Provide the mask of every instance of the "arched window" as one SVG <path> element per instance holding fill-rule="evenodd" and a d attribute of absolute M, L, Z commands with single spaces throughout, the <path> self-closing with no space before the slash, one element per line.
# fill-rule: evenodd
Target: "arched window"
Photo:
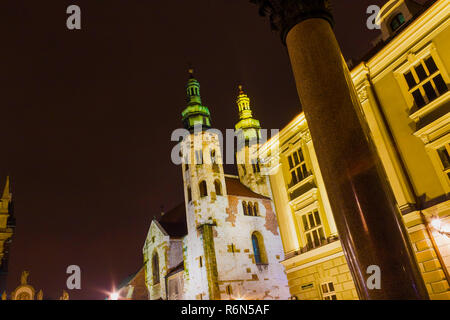
<path fill-rule="evenodd" d="M 258 204 L 256 201 L 254 204 L 254 216 L 259 216 L 259 209 Z"/>
<path fill-rule="evenodd" d="M 200 195 L 200 197 L 206 197 L 208 194 L 207 190 L 207 186 L 206 181 L 205 182 L 204 180 L 199 183 Z"/>
<path fill-rule="evenodd" d="M 253 216 L 254 212 L 253 214 L 253 207 L 251 202 L 249 202 L 248 205 L 248 214 L 249 216 Z"/>
<path fill-rule="evenodd" d="M 248 210 L 246 201 L 243 201 L 242 203 L 243 211 L 244 215 L 248 215 Z"/>
<path fill-rule="evenodd" d="M 156 251 L 153 255 L 152 260 L 152 267 L 153 283 L 154 285 L 160 283 L 160 279 L 159 264 L 159 260 L 157 252 Z"/>
<path fill-rule="evenodd" d="M 216 195 L 222 196 L 222 189 L 221 182 L 219 180 L 215 180 L 214 184 L 215 186 Z"/>
<path fill-rule="evenodd" d="M 211 150 L 211 154 L 210 152 L 211 158 L 211 163 L 213 164 L 217 164 L 216 159 L 216 152 L 215 150 Z"/>
<path fill-rule="evenodd" d="M 191 202 L 192 200 L 192 192 L 190 187 L 187 187 L 187 190 L 188 202 Z"/>
<path fill-rule="evenodd" d="M 260 233 L 258 232 L 254 232 L 251 238 L 253 247 L 254 255 L 254 259 L 256 264 L 267 264 L 267 258 L 264 245 L 263 239 Z"/>
<path fill-rule="evenodd" d="M 399 13 L 392 19 L 390 24 L 392 31 L 395 31 L 400 28 L 400 26 L 404 24 L 405 23 L 405 19 L 402 13 Z"/>

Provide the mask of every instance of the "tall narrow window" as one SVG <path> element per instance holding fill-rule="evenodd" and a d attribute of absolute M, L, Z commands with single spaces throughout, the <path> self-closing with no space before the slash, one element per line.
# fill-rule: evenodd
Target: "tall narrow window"
<path fill-rule="evenodd" d="M 159 265 L 159 261 L 158 254 L 155 252 L 153 255 L 152 261 L 152 265 L 153 285 L 161 283 L 160 282 L 160 276 Z"/>
<path fill-rule="evenodd" d="M 205 182 L 204 180 L 199 183 L 200 197 L 206 197 L 208 194 L 207 190 L 207 186 L 206 181 Z"/>
<path fill-rule="evenodd" d="M 257 202 L 255 202 L 254 205 L 254 216 L 259 216 L 259 207 Z"/>
<path fill-rule="evenodd" d="M 417 109 L 419 109 L 423 107 L 448 91 L 448 87 L 441 74 L 432 56 L 429 56 L 421 61 L 404 74 L 405 81 L 406 81 L 409 88 L 409 92 L 413 98 Z"/>
<path fill-rule="evenodd" d="M 252 165 L 254 173 L 259 173 L 260 171 L 260 164 L 258 159 L 256 162 L 252 163 Z"/>
<path fill-rule="evenodd" d="M 291 177 L 291 181 L 289 185 L 289 187 L 291 187 L 297 184 L 309 176 L 309 173 L 307 169 L 305 158 L 303 152 L 301 148 L 298 149 L 298 150 L 291 154 L 288 158 L 289 168 Z"/>
<path fill-rule="evenodd" d="M 203 151 L 201 150 L 196 150 L 195 153 L 196 160 L 196 164 L 201 165 L 199 164 L 203 164 Z"/>
<path fill-rule="evenodd" d="M 253 216 L 253 207 L 251 202 L 249 202 L 248 205 L 248 214 L 249 216 Z"/>
<path fill-rule="evenodd" d="M 241 166 L 243 171 L 243 175 L 246 175 L 247 173 L 246 167 L 245 164 L 242 164 Z"/>
<path fill-rule="evenodd" d="M 265 250 L 263 239 L 260 233 L 258 232 L 254 232 L 251 237 L 253 247 L 254 255 L 254 259 L 256 264 L 265 264 L 267 263 L 267 259 L 266 255 Z"/>
<path fill-rule="evenodd" d="M 191 202 L 192 200 L 192 192 L 190 187 L 187 187 L 187 190 L 188 202 Z"/>
<path fill-rule="evenodd" d="M 216 152 L 215 150 L 211 150 L 211 154 L 210 152 L 211 158 L 211 162 L 212 164 L 216 164 L 217 163 L 216 158 Z"/>
<path fill-rule="evenodd" d="M 248 215 L 248 210 L 246 201 L 243 201 L 242 203 L 243 211 L 244 215 Z"/>
<path fill-rule="evenodd" d="M 214 185 L 215 185 L 216 195 L 222 196 L 222 186 L 220 181 L 219 180 L 215 180 Z"/>
<path fill-rule="evenodd" d="M 438 154 L 442 164 L 443 170 L 446 174 L 449 179 L 450 179 L 450 144 L 447 144 L 437 150 Z"/>

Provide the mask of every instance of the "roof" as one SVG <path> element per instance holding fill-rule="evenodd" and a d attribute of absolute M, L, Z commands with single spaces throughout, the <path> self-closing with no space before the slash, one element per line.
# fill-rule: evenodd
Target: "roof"
<path fill-rule="evenodd" d="M 131 297 L 128 297 L 128 299 L 135 300 L 148 300 L 148 293 L 147 288 L 145 282 L 145 266 L 141 266 L 141 267 L 137 272 L 130 276 L 125 279 L 119 287 L 119 291 L 121 295 L 121 298 L 127 298 L 129 292 L 128 287 L 130 284 L 134 289 Z"/>
<path fill-rule="evenodd" d="M 232 195 L 244 197 L 255 198 L 271 200 L 269 198 L 254 192 L 240 182 L 239 178 L 235 177 L 227 176 L 225 176 L 225 180 L 227 192 L 228 195 Z"/>
<path fill-rule="evenodd" d="M 354 64 L 355 66 L 362 62 L 368 61 L 381 51 L 385 47 L 403 31 L 416 20 L 435 3 L 438 1 L 436 0 L 429 0 L 424 3 L 419 5 L 423 8 L 415 13 L 412 18 L 404 23 L 395 33 L 395 34 L 390 37 L 384 41 L 382 40 L 379 42 L 360 58 L 356 60 Z M 420 3 L 414 2 L 418 5 Z"/>
<path fill-rule="evenodd" d="M 178 265 L 168 270 L 166 277 L 169 277 L 179 272 L 184 270 L 184 261 L 181 261 Z"/>
<path fill-rule="evenodd" d="M 163 227 L 170 237 L 179 238 L 184 237 L 187 233 L 186 213 L 185 208 L 185 203 L 183 202 L 167 212 L 161 217 L 157 220 L 159 224 Z"/>

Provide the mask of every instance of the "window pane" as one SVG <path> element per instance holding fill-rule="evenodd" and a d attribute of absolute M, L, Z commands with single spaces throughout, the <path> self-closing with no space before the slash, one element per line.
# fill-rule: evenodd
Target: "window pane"
<path fill-rule="evenodd" d="M 444 147 L 442 147 L 437 150 L 441 161 L 443 165 L 444 169 L 449 169 L 450 167 L 450 157 L 448 152 L 446 148 Z"/>
<path fill-rule="evenodd" d="M 291 170 L 292 185 L 295 185 L 298 181 L 295 171 L 294 169 L 292 172 Z"/>
<path fill-rule="evenodd" d="M 290 169 L 292 169 L 294 167 L 292 159 L 292 157 L 288 157 L 288 160 Z"/>
<path fill-rule="evenodd" d="M 303 162 L 304 161 L 304 157 L 303 154 L 302 149 L 299 149 L 298 152 L 300 156 L 300 162 Z"/>
<path fill-rule="evenodd" d="M 305 231 L 309 230 L 309 226 L 305 215 L 303 215 L 302 218 L 303 223 Z"/>
<path fill-rule="evenodd" d="M 300 163 L 298 155 L 298 153 L 296 152 L 293 154 L 294 160 L 295 165 L 298 165 Z"/>
<path fill-rule="evenodd" d="M 404 75 L 406 81 L 407 81 L 409 88 L 409 89 L 413 88 L 416 84 L 416 82 L 411 72 L 410 71 L 405 74 Z"/>
<path fill-rule="evenodd" d="M 323 228 L 318 229 L 319 231 L 319 236 L 321 241 L 324 241 L 325 240 L 325 236 L 324 233 Z"/>
<path fill-rule="evenodd" d="M 318 211 L 315 211 L 314 214 L 317 225 L 321 225 L 321 223 L 320 216 Z"/>
<path fill-rule="evenodd" d="M 304 178 L 303 174 L 302 169 L 303 168 L 299 167 L 297 169 L 297 175 L 299 179 L 299 181 L 302 181 Z"/>
<path fill-rule="evenodd" d="M 447 92 L 448 90 L 448 88 L 445 82 L 440 74 L 433 78 L 433 80 L 434 82 L 438 91 L 441 95 Z"/>
<path fill-rule="evenodd" d="M 307 243 L 309 248 L 312 248 L 313 247 L 313 243 L 312 238 L 310 233 L 309 233 L 306 235 L 307 239 Z"/>
<path fill-rule="evenodd" d="M 416 66 L 415 65 L 415 70 L 418 76 L 420 81 L 422 81 L 426 79 L 427 77 L 427 75 L 424 68 L 421 63 Z"/>
<path fill-rule="evenodd" d="M 332 295 L 332 300 L 337 300 L 337 296 L 336 295 Z"/>
<path fill-rule="evenodd" d="M 438 69 L 432 57 L 430 57 L 425 60 L 425 63 L 430 73 L 431 74 L 432 74 L 438 70 Z"/>
<path fill-rule="evenodd" d="M 437 95 L 431 83 L 432 82 L 428 82 L 423 85 L 423 87 L 424 89 L 429 101 L 430 102 L 437 98 Z"/>
<path fill-rule="evenodd" d="M 314 221 L 313 215 L 312 214 L 308 214 L 308 218 L 310 223 L 311 228 L 314 228 L 316 225 Z"/>
<path fill-rule="evenodd" d="M 332 282 L 331 282 L 327 285 L 329 285 L 329 288 L 331 292 L 334 291 L 335 291 L 334 286 Z"/>
<path fill-rule="evenodd" d="M 426 104 L 424 99 L 419 89 L 418 89 L 412 92 L 412 94 L 413 96 L 417 107 L 420 108 L 424 106 Z"/>
<path fill-rule="evenodd" d="M 321 243 L 319 237 L 317 230 L 315 230 L 311 233 L 313 234 L 314 242 L 314 246 L 320 246 Z"/>
<path fill-rule="evenodd" d="M 323 284 L 322 287 L 323 294 L 324 293 L 328 293 L 328 289 L 327 284 Z"/>

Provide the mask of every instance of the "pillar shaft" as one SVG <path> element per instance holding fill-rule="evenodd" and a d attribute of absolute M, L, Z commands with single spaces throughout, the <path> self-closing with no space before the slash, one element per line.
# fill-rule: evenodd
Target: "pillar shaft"
<path fill-rule="evenodd" d="M 258 5 L 260 14 L 269 17 L 273 29 L 280 32 L 282 41 L 287 46 L 301 103 L 310 131 L 317 157 L 344 252 L 361 299 L 428 299 L 428 294 L 416 262 L 410 242 L 392 191 L 377 153 L 359 103 L 351 78 L 332 29 L 333 19 L 330 10 L 330 0 L 249 0 Z M 381 272 L 381 289 L 370 289 L 368 281 L 371 275 L 367 273 L 368 266 L 378 266 Z"/>
<path fill-rule="evenodd" d="M 310 131 L 345 255 L 356 284 L 361 299 L 428 299 L 428 294 L 417 265 L 411 245 L 392 191 L 364 120 L 360 105 L 348 70 L 331 26 L 325 19 L 311 18 L 300 22 L 287 33 L 286 42 L 290 57 L 300 99 Z M 372 265 L 379 266 L 381 273 L 381 289 L 369 289 L 367 281 L 371 274 L 367 272 L 367 268 Z"/>

